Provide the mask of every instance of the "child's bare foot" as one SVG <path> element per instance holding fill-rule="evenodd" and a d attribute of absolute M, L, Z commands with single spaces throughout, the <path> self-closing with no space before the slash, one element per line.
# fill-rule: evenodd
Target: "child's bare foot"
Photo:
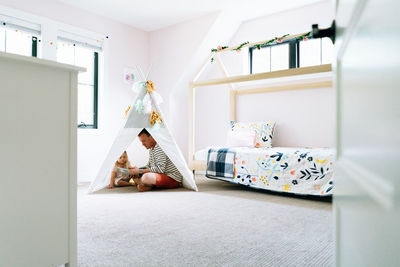
<path fill-rule="evenodd" d="M 150 186 L 146 186 L 142 184 L 138 184 L 140 185 L 137 185 L 137 189 L 141 192 L 150 191 L 152 187 Z"/>

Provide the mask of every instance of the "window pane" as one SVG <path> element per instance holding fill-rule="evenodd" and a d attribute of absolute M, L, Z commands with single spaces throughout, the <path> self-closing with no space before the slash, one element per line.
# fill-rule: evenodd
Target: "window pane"
<path fill-rule="evenodd" d="M 271 71 L 283 70 L 284 69 L 289 69 L 289 45 L 287 44 L 283 44 L 281 45 L 272 46 L 271 49 Z"/>
<path fill-rule="evenodd" d="M 330 38 L 324 37 L 326 38 L 322 38 L 322 64 L 328 64 L 332 63 L 333 59 L 334 46 Z"/>
<path fill-rule="evenodd" d="M 57 61 L 62 63 L 74 65 L 74 47 L 72 44 L 63 42 L 58 42 L 57 47 Z"/>
<path fill-rule="evenodd" d="M 32 35 L 30 34 L 24 33 L 18 30 L 6 29 L 6 36 L 5 34 L 6 42 L 6 52 L 11 53 L 28 56 L 32 56 Z"/>
<path fill-rule="evenodd" d="M 270 47 L 265 47 L 267 48 L 256 49 L 256 48 L 252 50 L 252 73 L 269 72 L 270 70 Z"/>
<path fill-rule="evenodd" d="M 310 39 L 312 40 L 302 41 L 300 43 L 300 67 L 304 67 L 308 66 L 319 65 L 321 64 L 321 39 Z"/>
<path fill-rule="evenodd" d="M 93 125 L 94 123 L 93 119 L 94 113 L 93 115 L 94 109 L 94 88 L 95 87 L 86 85 L 78 84 L 78 124 L 84 123 L 87 125 Z"/>
<path fill-rule="evenodd" d="M 77 46 L 75 48 L 75 65 L 86 68 L 86 72 L 80 73 L 78 79 L 79 83 L 90 85 L 94 85 L 94 53 L 92 50 Z"/>
<path fill-rule="evenodd" d="M 57 61 L 64 63 L 74 65 L 86 68 L 87 72 L 78 74 L 78 125 L 83 123 L 89 126 L 93 126 L 95 124 L 94 119 L 94 103 L 95 99 L 94 92 L 94 51 L 90 49 L 78 46 L 75 46 L 71 43 L 63 41 L 59 41 L 57 47 Z"/>
<path fill-rule="evenodd" d="M 0 28 L 0 51 L 5 52 L 5 30 L 4 28 Z"/>

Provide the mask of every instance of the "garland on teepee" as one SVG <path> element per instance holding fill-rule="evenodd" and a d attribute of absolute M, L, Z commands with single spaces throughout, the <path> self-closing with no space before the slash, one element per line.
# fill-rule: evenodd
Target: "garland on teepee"
<path fill-rule="evenodd" d="M 146 88 L 148 93 L 151 93 L 155 90 L 154 85 L 152 81 L 148 80 L 146 84 Z"/>
<path fill-rule="evenodd" d="M 152 110 L 152 112 L 150 116 L 150 123 L 152 126 L 156 124 L 158 122 L 160 125 L 162 121 L 162 120 L 160 115 L 154 110 Z"/>
<path fill-rule="evenodd" d="M 143 110 L 143 101 L 140 99 L 138 99 L 135 104 L 135 109 L 137 113 L 142 114 Z"/>
<path fill-rule="evenodd" d="M 129 105 L 126 110 L 125 112 L 124 119 L 126 118 L 131 108 L 131 106 Z"/>
<path fill-rule="evenodd" d="M 149 121 L 150 125 L 152 125 L 154 130 L 159 129 L 162 122 L 163 121 L 160 115 L 157 113 L 156 108 L 162 101 L 162 97 L 156 92 L 155 93 L 155 88 L 153 82 L 149 80 L 145 82 L 138 82 L 134 84 L 133 89 L 135 93 L 141 94 L 145 93 L 142 99 L 137 99 L 134 105 L 135 110 L 138 114 L 149 115 Z M 126 113 L 125 118 L 129 112 L 130 106 Z"/>

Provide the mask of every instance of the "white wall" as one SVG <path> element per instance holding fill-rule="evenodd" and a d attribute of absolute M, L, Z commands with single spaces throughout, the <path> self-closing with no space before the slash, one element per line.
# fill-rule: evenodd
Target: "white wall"
<path fill-rule="evenodd" d="M 155 83 L 156 90 L 162 95 L 165 101 L 161 107 L 168 121 L 177 119 L 174 117 L 169 117 L 169 97 L 172 92 L 173 87 L 182 74 L 185 67 L 189 64 L 196 50 L 204 39 L 207 33 L 212 26 L 218 14 L 211 14 L 186 22 L 167 27 L 163 29 L 150 32 L 149 42 L 150 44 L 150 63 L 152 66 L 149 79 Z"/>
<path fill-rule="evenodd" d="M 109 36 L 105 44 L 105 49 L 103 55 L 103 63 L 100 70 L 103 74 L 99 86 L 99 129 L 78 129 L 78 181 L 90 181 L 96 174 L 122 122 L 125 109 L 130 105 L 134 95 L 129 85 L 123 83 L 123 72 L 124 68 L 139 65 L 147 69 L 149 56 L 148 41 L 149 34 L 148 33 L 100 16 L 78 9 L 54 1 L 44 0 L 33 1 L 25 0 L 1 0 L 0 5 L 11 8 L 41 17 L 48 18 L 52 20 L 74 26 L 82 29 Z"/>

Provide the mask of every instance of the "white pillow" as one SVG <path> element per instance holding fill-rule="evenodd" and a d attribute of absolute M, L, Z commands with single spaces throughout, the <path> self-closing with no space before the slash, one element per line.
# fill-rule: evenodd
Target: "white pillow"
<path fill-rule="evenodd" d="M 244 130 L 232 131 L 231 130 L 228 132 L 227 145 L 229 147 L 255 147 L 256 139 L 256 133 L 254 130 L 248 129 L 249 130 L 242 129 Z"/>
<path fill-rule="evenodd" d="M 255 131 L 256 133 L 256 138 L 255 147 L 262 148 L 268 148 L 272 147 L 272 140 L 274 132 L 275 124 L 276 123 L 271 121 L 269 122 L 237 122 L 231 121 L 231 129 L 233 132 L 238 131 L 246 130 L 250 129 Z"/>

